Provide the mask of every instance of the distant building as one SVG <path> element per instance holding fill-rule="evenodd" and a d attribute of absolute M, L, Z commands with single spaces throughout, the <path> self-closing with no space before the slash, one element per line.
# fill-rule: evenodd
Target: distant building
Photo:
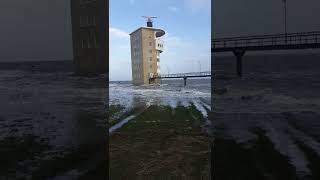
<path fill-rule="evenodd" d="M 107 36 L 107 29 L 108 25 L 107 16 L 107 0 L 71 0 L 72 31 L 73 47 L 73 51 L 74 65 L 76 74 L 82 75 L 95 74 L 108 73 L 108 64 L 107 43 L 108 45 Z"/>
<path fill-rule="evenodd" d="M 160 53 L 162 53 L 164 48 L 163 45 L 163 41 L 159 38 L 166 34 L 164 30 L 153 28 L 152 22 L 150 17 L 148 17 L 147 27 L 141 27 L 136 30 L 130 34 L 131 48 L 132 73 L 133 84 L 136 85 L 150 84 L 159 83 L 159 79 L 153 79 L 151 78 L 160 74 Z"/>

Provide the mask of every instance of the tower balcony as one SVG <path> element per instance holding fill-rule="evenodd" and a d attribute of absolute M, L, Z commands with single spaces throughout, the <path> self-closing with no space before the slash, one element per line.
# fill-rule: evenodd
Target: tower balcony
<path fill-rule="evenodd" d="M 163 40 L 159 39 L 156 39 L 155 48 L 157 50 L 161 52 L 159 53 L 162 53 L 164 49 L 164 44 Z"/>

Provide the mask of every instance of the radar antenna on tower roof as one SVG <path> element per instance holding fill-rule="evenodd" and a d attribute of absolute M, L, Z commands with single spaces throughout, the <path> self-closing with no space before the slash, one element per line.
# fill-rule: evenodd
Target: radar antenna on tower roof
<path fill-rule="evenodd" d="M 142 16 L 142 17 L 147 19 L 147 27 L 153 27 L 153 19 L 158 18 L 155 16 Z"/>

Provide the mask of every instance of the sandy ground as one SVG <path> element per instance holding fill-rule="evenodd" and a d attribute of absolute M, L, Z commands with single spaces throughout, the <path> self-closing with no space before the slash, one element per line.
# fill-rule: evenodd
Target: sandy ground
<path fill-rule="evenodd" d="M 221 57 L 215 57 L 214 70 L 220 70 L 214 81 L 213 112 L 212 116 L 215 141 L 215 174 L 217 179 L 320 179 L 319 173 L 320 159 L 320 56 L 310 55 L 281 55 L 277 56 L 244 56 L 243 71 L 244 75 L 242 79 L 235 77 L 235 58 Z"/>

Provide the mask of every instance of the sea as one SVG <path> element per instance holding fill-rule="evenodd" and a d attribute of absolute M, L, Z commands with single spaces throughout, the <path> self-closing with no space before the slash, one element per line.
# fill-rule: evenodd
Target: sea
<path fill-rule="evenodd" d="M 179 105 L 186 106 L 195 105 L 203 114 L 203 115 L 207 116 L 207 111 L 204 109 L 210 109 L 211 101 L 211 82 L 210 78 L 205 78 L 201 79 L 187 79 L 187 86 L 184 86 L 183 79 L 169 80 L 162 80 L 161 85 L 145 86 L 137 86 L 133 85 L 131 81 L 120 81 L 122 82 L 111 81 L 109 85 L 109 105 L 121 105 L 128 109 L 132 109 L 134 106 L 139 105 L 149 106 L 152 105 L 161 105 L 173 107 L 177 107 Z"/>

